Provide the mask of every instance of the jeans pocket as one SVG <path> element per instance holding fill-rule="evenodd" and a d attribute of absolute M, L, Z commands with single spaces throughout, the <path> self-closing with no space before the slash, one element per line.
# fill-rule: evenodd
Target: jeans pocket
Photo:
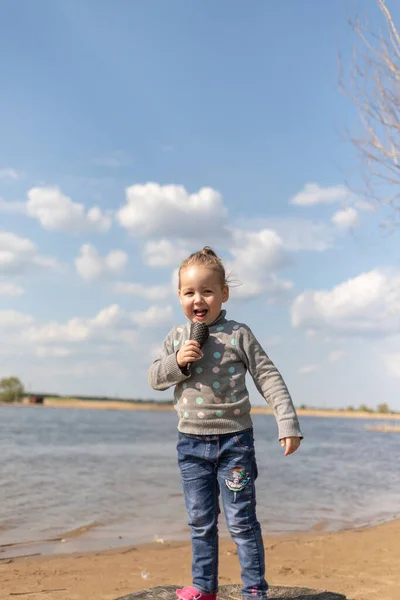
<path fill-rule="evenodd" d="M 251 428 L 246 430 L 238 432 L 234 435 L 234 438 L 236 445 L 245 450 L 254 450 L 254 443 L 253 428 Z"/>

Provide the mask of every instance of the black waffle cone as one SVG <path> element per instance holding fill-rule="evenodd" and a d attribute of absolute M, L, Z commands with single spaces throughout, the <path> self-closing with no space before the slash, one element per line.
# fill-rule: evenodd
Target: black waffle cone
<path fill-rule="evenodd" d="M 190 339 L 198 342 L 201 348 L 207 340 L 209 336 L 209 329 L 207 325 L 203 323 L 199 322 L 192 322 L 190 329 Z M 191 369 L 192 363 L 187 363 L 184 373 L 189 374 Z"/>
<path fill-rule="evenodd" d="M 190 329 L 190 339 L 196 341 L 200 344 L 201 348 L 207 340 L 209 336 L 209 330 L 208 326 L 204 323 L 200 322 L 192 322 Z"/>

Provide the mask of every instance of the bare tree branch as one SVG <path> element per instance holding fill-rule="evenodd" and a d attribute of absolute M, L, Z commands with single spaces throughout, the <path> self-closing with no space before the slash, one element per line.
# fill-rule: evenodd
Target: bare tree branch
<path fill-rule="evenodd" d="M 344 94 L 349 97 L 357 109 L 364 134 L 348 137 L 357 150 L 362 162 L 364 179 L 367 186 L 368 196 L 382 205 L 390 205 L 398 217 L 400 206 L 400 33 L 385 0 L 376 0 L 377 6 L 383 17 L 383 31 L 378 34 L 371 29 L 366 20 L 362 21 L 358 18 L 354 21 L 349 20 L 350 25 L 356 35 L 357 43 L 347 84 L 345 81 L 342 61 L 339 55 L 339 77 L 340 87 Z"/>

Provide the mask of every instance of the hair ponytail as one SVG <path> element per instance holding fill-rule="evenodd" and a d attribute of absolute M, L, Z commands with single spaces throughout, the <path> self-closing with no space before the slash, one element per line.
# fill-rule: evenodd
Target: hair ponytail
<path fill-rule="evenodd" d="M 181 263 L 179 270 L 179 286 L 180 284 L 180 273 L 185 269 L 195 265 L 204 266 L 214 270 L 218 273 L 220 280 L 222 286 L 228 285 L 224 266 L 221 260 L 210 246 L 205 246 L 203 249 L 193 253 Z"/>

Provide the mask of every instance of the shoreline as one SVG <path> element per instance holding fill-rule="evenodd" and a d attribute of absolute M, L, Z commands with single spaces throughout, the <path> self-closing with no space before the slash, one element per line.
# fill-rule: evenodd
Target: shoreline
<path fill-rule="evenodd" d="M 63 556 L 78 553 L 86 554 L 93 552 L 116 551 L 124 547 L 142 547 L 156 543 L 160 544 L 182 543 L 183 530 L 180 534 L 165 535 L 165 539 L 157 535 L 150 537 L 146 535 L 140 539 L 134 536 L 123 536 L 119 534 L 105 536 L 101 529 L 108 526 L 105 522 L 93 521 L 81 525 L 70 530 L 64 530 L 54 536 L 20 541 L 0 543 L 0 565 L 2 560 L 23 558 L 33 556 Z M 288 531 L 272 531 L 264 535 L 268 537 L 281 538 L 289 536 L 302 536 L 315 533 L 324 534 L 338 534 L 348 531 L 358 531 L 368 528 L 372 528 L 390 523 L 400 519 L 400 512 L 391 517 L 374 519 L 367 523 L 354 522 L 348 525 L 343 524 L 337 528 L 329 528 L 329 523 L 325 520 L 317 521 L 312 524 L 309 529 Z M 220 540 L 230 539 L 224 523 L 223 528 L 218 531 Z"/>
<path fill-rule="evenodd" d="M 0 402 L 0 406 L 12 406 L 36 408 L 40 409 L 44 407 L 59 408 L 87 409 L 102 410 L 122 410 L 145 411 L 171 411 L 175 410 L 173 405 L 169 404 L 146 402 L 133 402 L 113 400 L 78 400 L 74 398 L 65 398 L 45 397 L 43 404 L 30 404 L 26 402 L 10 404 Z M 349 418 L 383 420 L 390 421 L 400 421 L 400 413 L 379 413 L 333 409 L 305 408 L 307 409 L 296 408 L 297 416 L 314 417 Z M 273 415 L 272 411 L 268 406 L 258 405 L 253 405 L 251 411 L 254 414 L 266 414 Z"/>
<path fill-rule="evenodd" d="M 45 590 L 46 600 L 114 600 L 118 597 L 149 587 L 161 585 L 172 585 L 191 584 L 190 572 L 191 554 L 189 540 L 146 543 L 105 550 L 4 559 L 0 559 L 0 576 L 4 600 L 17 594 L 36 593 Z M 400 534 L 400 518 L 385 523 L 335 532 L 313 532 L 263 536 L 267 559 L 267 578 L 271 585 L 298 585 L 345 594 L 349 600 L 399 600 L 399 590 L 400 554 L 398 550 L 398 541 Z M 230 539 L 220 538 L 220 584 L 240 583 L 240 571 L 235 546 Z"/>

